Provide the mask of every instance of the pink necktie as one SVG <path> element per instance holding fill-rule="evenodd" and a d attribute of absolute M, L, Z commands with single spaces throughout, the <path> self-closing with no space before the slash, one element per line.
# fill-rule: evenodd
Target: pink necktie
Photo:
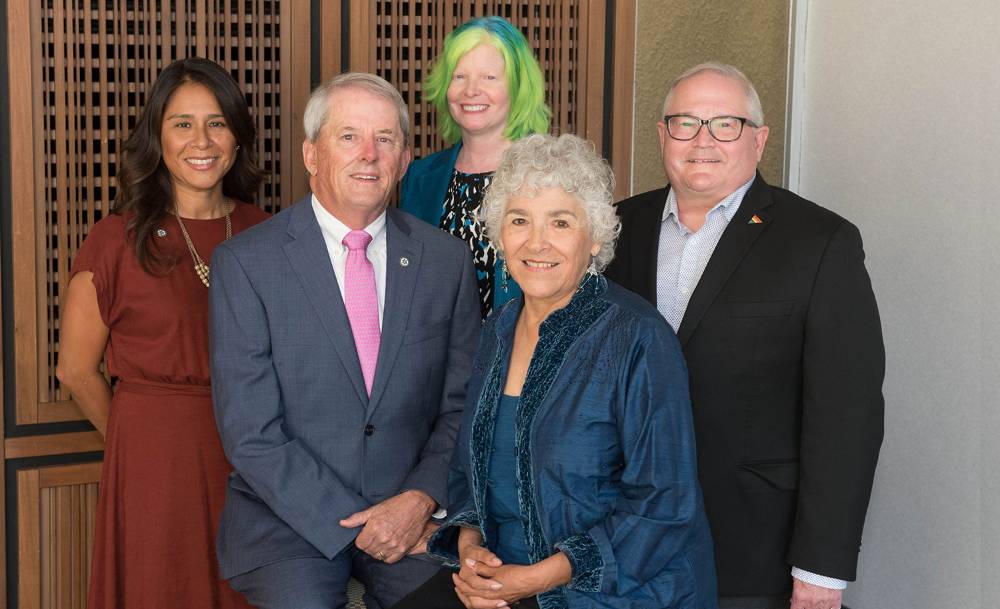
<path fill-rule="evenodd" d="M 376 366 L 380 341 L 380 333 L 378 303 L 373 267 L 366 254 L 366 249 L 373 237 L 363 230 L 351 230 L 341 242 L 349 249 L 346 263 L 344 287 L 345 291 L 344 300 L 354 339 L 367 391 L 370 397 Z"/>

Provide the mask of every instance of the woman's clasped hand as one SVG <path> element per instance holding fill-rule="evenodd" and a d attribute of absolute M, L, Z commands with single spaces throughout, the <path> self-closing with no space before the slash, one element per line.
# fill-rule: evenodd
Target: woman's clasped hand
<path fill-rule="evenodd" d="M 466 607 L 480 609 L 509 606 L 525 598 L 533 597 L 540 593 L 569 582 L 571 574 L 570 564 L 561 553 L 533 565 L 506 565 L 492 552 L 482 545 L 482 536 L 476 529 L 464 528 L 459 535 L 460 570 L 452 575 L 456 594 Z"/>

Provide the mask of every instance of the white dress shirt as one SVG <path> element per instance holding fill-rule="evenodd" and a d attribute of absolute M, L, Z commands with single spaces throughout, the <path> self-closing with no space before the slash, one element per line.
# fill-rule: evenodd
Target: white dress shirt
<path fill-rule="evenodd" d="M 342 242 L 351 229 L 327 211 L 314 195 L 311 196 L 311 203 L 320 227 L 335 274 L 342 299 L 344 294 L 344 279 L 348 249 Z M 382 325 L 385 297 L 387 248 L 386 243 L 386 214 L 384 210 L 375 220 L 364 229 L 373 238 L 366 250 L 367 257 L 373 266 L 378 303 L 380 329 Z"/>

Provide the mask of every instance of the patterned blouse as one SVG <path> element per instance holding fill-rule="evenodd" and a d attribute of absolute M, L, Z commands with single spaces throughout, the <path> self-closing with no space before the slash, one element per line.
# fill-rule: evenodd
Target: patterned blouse
<path fill-rule="evenodd" d="M 493 172 L 467 174 L 454 169 L 444 202 L 444 210 L 438 227 L 463 240 L 470 248 L 477 274 L 482 318 L 486 318 L 492 310 L 494 301 L 494 285 L 497 257 L 497 250 L 491 241 L 485 236 L 483 226 L 476 221 L 475 214 L 483 202 L 485 192 L 493 178 Z"/>

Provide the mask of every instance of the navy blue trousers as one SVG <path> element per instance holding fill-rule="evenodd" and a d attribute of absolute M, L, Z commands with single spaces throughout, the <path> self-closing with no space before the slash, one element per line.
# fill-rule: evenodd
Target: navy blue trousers
<path fill-rule="evenodd" d="M 440 570 L 440 563 L 425 556 L 405 558 L 391 565 L 381 562 L 358 550 L 352 544 L 331 560 L 321 557 L 310 557 L 283 560 L 237 576 L 229 580 L 232 587 L 243 594 L 251 604 L 260 609 L 342 609 L 347 603 L 346 591 L 347 583 L 352 575 L 366 586 L 364 601 L 368 609 L 388 609 Z"/>

